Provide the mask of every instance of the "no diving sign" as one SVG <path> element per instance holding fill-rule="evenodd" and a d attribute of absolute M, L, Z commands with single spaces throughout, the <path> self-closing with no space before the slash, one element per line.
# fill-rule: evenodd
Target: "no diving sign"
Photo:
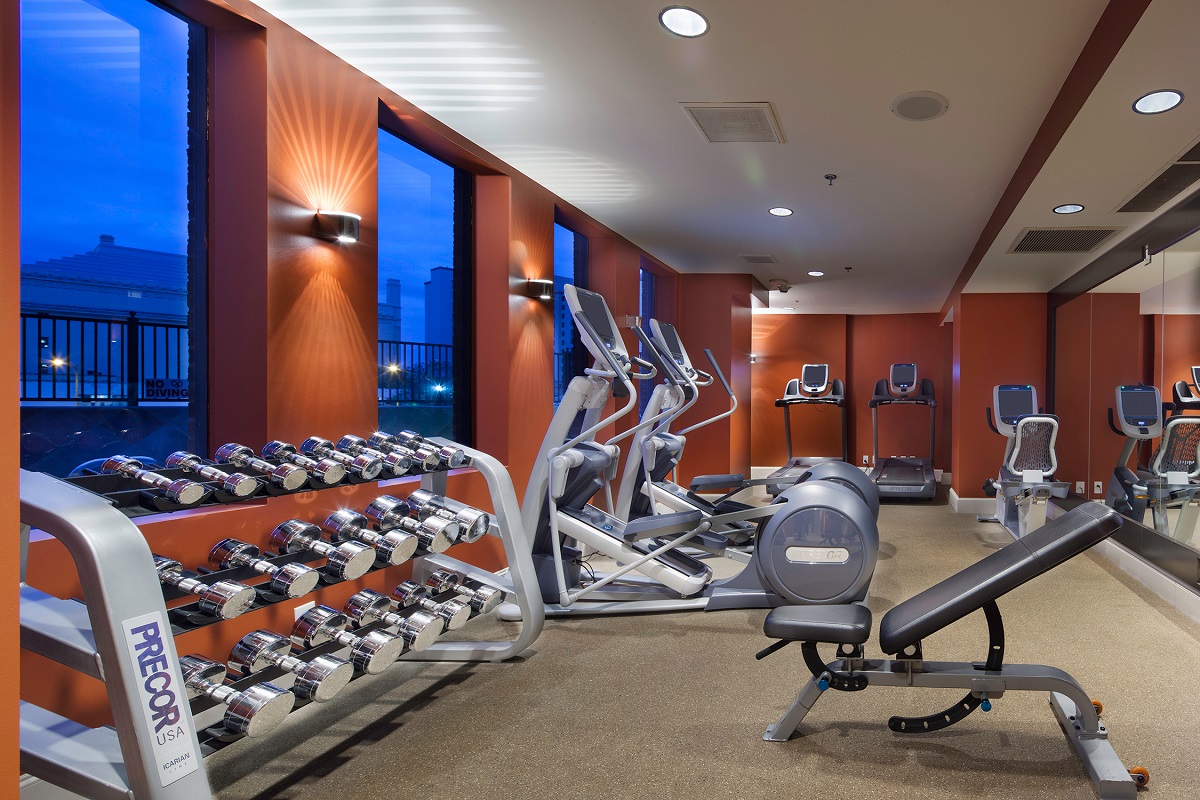
<path fill-rule="evenodd" d="M 154 379 L 146 378 L 143 382 L 143 396 L 145 400 L 152 401 L 172 400 L 185 401 L 189 399 L 187 379 Z"/>

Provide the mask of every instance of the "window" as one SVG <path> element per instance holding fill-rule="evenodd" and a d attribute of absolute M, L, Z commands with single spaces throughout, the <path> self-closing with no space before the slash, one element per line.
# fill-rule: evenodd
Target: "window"
<path fill-rule="evenodd" d="M 21 467 L 63 476 L 85 462 L 119 453 L 141 457 L 153 464 L 177 449 L 206 451 L 203 334 L 192 323 L 203 320 L 206 103 L 206 48 L 203 28 L 145 0 L 21 0 L 21 360 Z"/>
<path fill-rule="evenodd" d="M 470 240 L 471 175 L 445 163 L 381 128 L 378 135 L 379 231 L 378 265 L 379 293 L 378 322 L 379 428 L 389 432 L 412 430 L 427 436 L 442 436 L 466 443 L 470 438 Z"/>
<path fill-rule="evenodd" d="M 656 314 L 655 303 L 656 275 L 642 267 L 639 271 L 639 316 L 642 321 L 642 325 L 647 334 L 650 335 L 649 322 Z M 639 391 L 639 412 L 644 413 L 653 389 L 653 385 L 648 385 L 643 389 Z M 645 346 L 639 340 L 639 356 L 644 359 L 649 360 L 649 354 L 645 352 Z"/>
<path fill-rule="evenodd" d="M 565 301 L 563 288 L 567 283 L 586 289 L 587 247 L 587 238 L 557 223 L 554 226 L 554 360 L 554 405 L 558 405 L 569 382 L 585 368 L 586 353 Z"/>

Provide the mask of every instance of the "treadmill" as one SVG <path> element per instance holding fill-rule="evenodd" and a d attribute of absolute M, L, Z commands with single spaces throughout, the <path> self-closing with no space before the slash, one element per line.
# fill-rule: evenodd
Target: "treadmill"
<path fill-rule="evenodd" d="M 799 378 L 793 378 L 786 384 L 783 397 L 775 401 L 775 406 L 783 409 L 787 463 L 767 476 L 773 481 L 766 485 L 766 490 L 773 498 L 794 484 L 809 467 L 822 462 L 840 460 L 837 456 L 793 456 L 790 416 L 791 407 L 797 405 L 834 405 L 840 410 L 842 451 L 840 459 L 849 463 L 844 382 L 838 379 L 829 380 L 829 364 L 804 364 Z"/>
<path fill-rule="evenodd" d="M 936 403 L 933 383 L 928 379 L 918 379 L 916 364 L 891 364 L 888 378 L 877 381 L 869 405 L 872 412 L 873 442 L 873 468 L 869 476 L 877 484 L 881 498 L 933 499 L 936 495 L 936 484 L 933 463 L 935 448 L 935 415 Z M 929 407 L 929 458 L 891 456 L 880 458 L 878 454 L 878 407 L 886 405 L 925 405 Z"/>

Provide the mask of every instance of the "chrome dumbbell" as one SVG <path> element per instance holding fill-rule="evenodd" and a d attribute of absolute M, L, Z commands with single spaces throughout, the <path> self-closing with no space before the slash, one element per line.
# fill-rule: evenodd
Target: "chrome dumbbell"
<path fill-rule="evenodd" d="M 309 437 L 302 442 L 300 446 L 301 452 L 313 458 L 329 458 L 341 464 L 354 475 L 365 480 L 373 480 L 377 478 L 383 469 L 383 465 L 379 458 L 365 455 L 357 456 L 351 456 L 337 450 L 331 441 L 317 437 Z"/>
<path fill-rule="evenodd" d="M 354 674 L 354 668 L 350 662 L 328 655 L 318 655 L 309 662 L 291 655 L 292 643 L 288 637 L 267 630 L 257 630 L 248 634 L 236 643 L 231 652 L 227 667 L 236 675 L 247 677 L 273 665 L 295 675 L 295 681 L 291 691 L 298 697 L 319 702 L 329 701 L 348 685 Z"/>
<path fill-rule="evenodd" d="M 495 609 L 503 599 L 505 593 L 500 589 L 467 579 L 456 573 L 443 569 L 439 569 L 430 574 L 424 584 L 434 592 L 453 591 L 474 610 L 482 615 Z"/>
<path fill-rule="evenodd" d="M 398 452 L 384 452 L 371 448 L 366 441 L 360 437 L 352 435 L 345 435 L 339 439 L 335 446 L 337 450 L 353 457 L 364 456 L 377 459 L 382 463 L 382 470 L 394 476 L 401 476 L 412 470 L 413 460 L 406 454 Z"/>
<path fill-rule="evenodd" d="M 491 526 L 492 520 L 489 514 L 481 510 L 461 504 L 455 509 L 450 508 L 445 497 L 424 489 L 417 489 L 406 498 L 406 503 L 420 520 L 435 515 L 457 522 L 461 528 L 460 541 L 473 542 L 483 537 Z"/>
<path fill-rule="evenodd" d="M 161 584 L 172 586 L 182 591 L 195 595 L 199 598 L 199 608 L 203 613 L 223 619 L 230 619 L 238 616 L 251 609 L 257 594 L 252 587 L 233 581 L 221 580 L 209 585 L 195 578 L 191 578 L 183 576 L 183 568 L 180 562 L 158 555 L 153 556 L 158 578 Z"/>
<path fill-rule="evenodd" d="M 356 635 L 345 630 L 349 620 L 347 616 L 327 606 L 319 605 L 307 611 L 297 619 L 292 631 L 293 646 L 299 648 L 316 646 L 331 641 L 350 648 L 351 661 L 358 670 L 370 674 L 377 674 L 384 671 L 404 652 L 406 642 L 402 638 L 382 630 L 374 630 L 362 636 Z"/>
<path fill-rule="evenodd" d="M 402 607 L 416 606 L 443 619 L 447 630 L 458 630 L 470 619 L 471 607 L 460 600 L 451 599 L 439 602 L 432 599 L 427 588 L 410 579 L 397 585 L 392 592 L 392 596 Z"/>
<path fill-rule="evenodd" d="M 265 475 L 273 485 L 291 491 L 298 489 L 307 483 L 307 471 L 302 467 L 289 463 L 273 464 L 257 457 L 251 448 L 234 443 L 227 443 L 218 449 L 214 455 L 216 459 L 229 462 L 240 468 L 252 469 Z"/>
<path fill-rule="evenodd" d="M 259 485 L 257 479 L 241 473 L 227 473 L 214 466 L 207 464 L 197 455 L 183 451 L 176 451 L 168 456 L 165 463 L 168 467 L 177 468 L 196 475 L 208 481 L 218 482 L 222 490 L 238 497 L 245 497 L 254 493 Z"/>
<path fill-rule="evenodd" d="M 326 485 L 333 485 L 338 483 L 345 477 L 345 468 L 336 461 L 329 459 L 314 460 L 299 453 L 294 445 L 280 441 L 272 441 L 263 446 L 262 451 L 263 458 L 273 458 L 303 468 L 310 475 Z"/>
<path fill-rule="evenodd" d="M 381 431 L 375 431 L 368 440 L 371 446 L 379 450 L 392 451 L 408 454 L 415 462 L 425 469 L 448 468 L 457 468 L 467 464 L 467 456 L 461 448 L 453 445 L 440 446 L 426 441 L 419 434 L 409 431 L 394 435 Z"/>
<path fill-rule="evenodd" d="M 290 598 L 300 597 L 314 590 L 319 583 L 320 575 L 318 571 L 306 565 L 296 562 L 280 566 L 259 558 L 259 547 L 232 538 L 223 540 L 211 549 L 209 559 L 211 565 L 219 569 L 228 569 L 238 567 L 247 567 L 270 578 L 268 586 L 274 591 Z"/>
<path fill-rule="evenodd" d="M 127 456 L 115 455 L 105 461 L 101 467 L 101 472 L 107 474 L 117 474 L 136 481 L 147 486 L 160 489 L 170 501 L 183 505 L 191 505 L 201 500 L 208 491 L 203 485 L 186 479 L 172 479 L 155 472 L 142 469 L 142 462 Z"/>
<path fill-rule="evenodd" d="M 278 525 L 270 534 L 270 544 L 281 554 L 310 551 L 326 558 L 328 568 L 336 578 L 343 580 L 354 580 L 366 574 L 374 564 L 378 554 L 373 549 L 360 543 L 348 541 L 334 544 L 321 540 L 322 529 L 317 526 L 294 518 Z"/>
<path fill-rule="evenodd" d="M 343 611 L 356 627 L 379 621 L 396 630 L 409 649 L 415 651 L 425 650 L 435 641 L 445 628 L 444 620 L 422 610 L 415 611 L 407 616 L 392 611 L 392 601 L 384 594 L 371 590 L 363 590 L 349 597 Z"/>
<path fill-rule="evenodd" d="M 382 495 L 371 501 L 364 510 L 364 513 L 380 531 L 399 530 L 417 536 L 421 550 L 438 554 L 444 552 L 456 541 L 461 529 L 457 522 L 440 517 L 428 517 L 425 521 L 409 516 L 411 509 L 404 501 L 390 495 Z"/>
<path fill-rule="evenodd" d="M 251 737 L 264 735 L 283 722 L 294 706 L 295 698 L 294 694 L 269 683 L 256 684 L 242 691 L 238 691 L 224 684 L 227 668 L 220 663 L 192 655 L 185 655 L 180 658 L 180 665 L 189 698 L 204 696 L 227 706 L 223 721 L 224 727 L 231 732 Z"/>
<path fill-rule="evenodd" d="M 417 549 L 419 542 L 417 536 L 397 530 L 380 532 L 371 528 L 366 517 L 350 510 L 339 510 L 330 515 L 321 526 L 329 532 L 333 541 L 354 540 L 374 548 L 380 561 L 388 565 L 398 565 L 412 558 Z"/>

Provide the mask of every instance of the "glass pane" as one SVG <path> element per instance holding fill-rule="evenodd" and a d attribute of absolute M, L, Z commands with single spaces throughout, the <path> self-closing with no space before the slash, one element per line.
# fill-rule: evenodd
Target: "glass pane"
<path fill-rule="evenodd" d="M 576 254 L 578 249 L 576 240 L 582 237 L 562 225 L 554 224 L 554 360 L 554 403 L 557 407 L 569 382 L 577 373 L 575 347 L 578 337 L 564 297 L 563 288 L 566 284 L 576 284 L 577 268 Z"/>
<path fill-rule="evenodd" d="M 189 309 L 189 280 L 198 280 L 204 259 L 189 234 L 202 221 L 189 217 L 189 174 L 194 175 L 191 201 L 202 210 L 203 155 L 188 143 L 204 141 L 203 131 L 189 131 L 189 119 L 204 119 L 204 30 L 144 0 L 21 0 L 21 188 L 22 312 L 21 340 L 22 466 L 62 476 L 86 461 L 120 453 L 142 457 L 152 464 L 176 449 L 203 449 L 189 437 L 190 423 L 205 413 L 188 399 L 192 354 L 188 329 Z"/>
<path fill-rule="evenodd" d="M 378 131 L 379 231 L 379 317 L 378 322 L 379 390 L 379 427 L 388 432 L 411 430 L 427 436 L 455 438 L 454 421 L 455 384 L 454 375 L 455 326 L 463 324 L 455 293 L 455 169 L 386 131 Z"/>

